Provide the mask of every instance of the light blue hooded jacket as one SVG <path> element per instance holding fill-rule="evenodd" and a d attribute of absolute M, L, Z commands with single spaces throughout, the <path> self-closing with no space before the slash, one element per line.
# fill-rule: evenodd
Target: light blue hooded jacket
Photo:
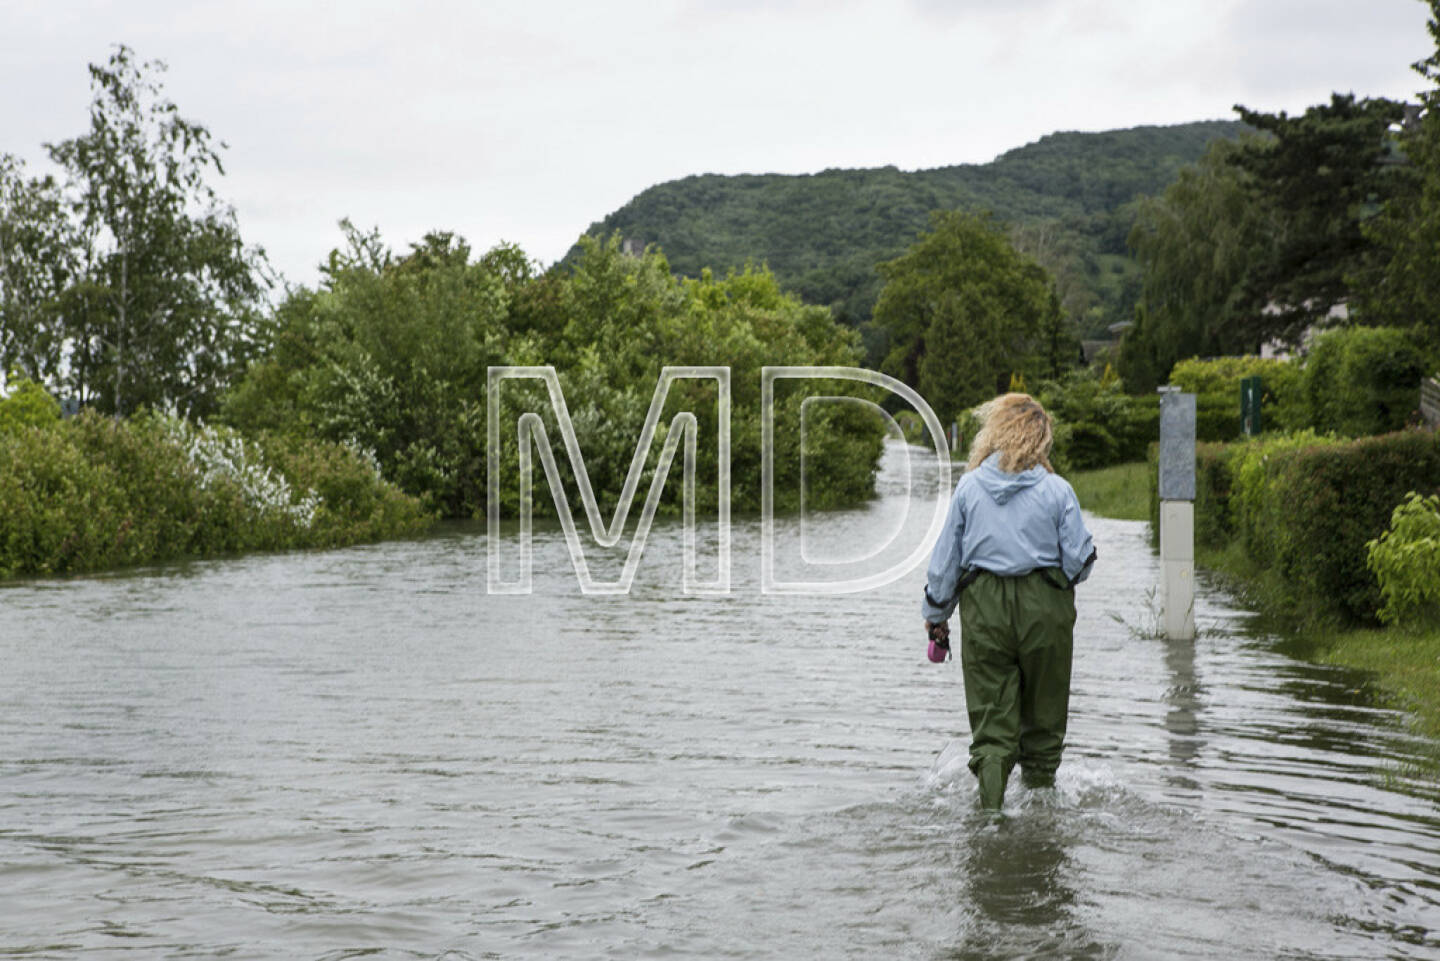
<path fill-rule="evenodd" d="M 949 618 L 958 601 L 957 586 L 963 574 L 976 568 L 1004 576 L 1017 576 L 1042 568 L 1060 568 L 1072 585 L 1088 577 L 1095 555 L 1092 536 L 1083 524 L 1078 499 L 1068 482 L 1038 465 L 1016 475 L 999 469 L 1000 453 L 991 454 L 977 470 L 966 472 L 956 486 L 944 527 L 931 555 L 922 610 L 925 620 L 936 624 Z"/>

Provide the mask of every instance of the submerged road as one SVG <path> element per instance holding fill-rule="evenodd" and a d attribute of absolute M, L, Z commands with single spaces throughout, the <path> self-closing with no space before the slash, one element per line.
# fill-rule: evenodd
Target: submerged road
<path fill-rule="evenodd" d="M 678 591 L 681 528 L 657 525 L 630 596 L 582 597 L 558 532 L 537 531 L 534 595 L 486 596 L 484 530 L 454 525 L 427 539 L 323 553 L 254 557 L 0 588 L 0 957 L 490 958 L 1440 958 L 1440 791 L 1414 773 L 1423 746 L 1363 693 L 1363 677 L 1293 659 L 1224 594 L 1200 583 L 1197 642 L 1171 643 L 1154 637 L 1156 564 L 1142 524 L 1090 518 L 1101 560 L 1080 593 L 1070 744 L 1055 792 L 1012 791 L 1003 820 L 980 817 L 964 759 L 967 732 L 958 664 L 929 665 L 917 616 L 921 572 L 865 595 L 762 597 L 757 588 L 758 523 L 736 520 L 734 594 L 687 598 Z M 876 503 L 806 520 L 811 554 L 841 556 L 916 518 L 892 447 Z M 793 545 L 799 521 L 783 521 L 779 542 Z"/>

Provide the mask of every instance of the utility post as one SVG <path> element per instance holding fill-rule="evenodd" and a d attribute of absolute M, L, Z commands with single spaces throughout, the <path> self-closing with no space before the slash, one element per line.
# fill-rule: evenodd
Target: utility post
<path fill-rule="evenodd" d="M 1161 586 L 1162 623 L 1166 636 L 1173 640 L 1192 640 L 1195 635 L 1194 604 L 1194 533 L 1196 398 L 1194 394 L 1182 393 L 1175 387 L 1161 387 L 1159 469 Z"/>

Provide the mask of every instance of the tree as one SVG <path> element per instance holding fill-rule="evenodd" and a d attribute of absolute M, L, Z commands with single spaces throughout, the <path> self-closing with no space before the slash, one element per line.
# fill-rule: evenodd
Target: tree
<path fill-rule="evenodd" d="M 66 212 L 63 195 L 52 177 L 26 178 L 21 160 L 0 153 L 0 370 L 19 372 L 36 381 L 54 383 L 60 376 L 64 333 L 59 323 L 58 302 L 76 270 L 76 239 Z"/>
<path fill-rule="evenodd" d="M 165 68 L 161 62 L 137 64 L 130 48 L 120 45 L 105 66 L 90 65 L 93 96 L 88 133 L 47 147 L 52 159 L 69 173 L 66 198 L 77 239 L 70 282 L 56 303 L 69 350 L 66 387 L 86 403 L 119 416 L 142 405 L 173 405 L 188 415 L 213 411 L 219 391 L 243 367 L 254 342 L 263 292 L 263 253 L 243 247 L 233 210 L 220 201 L 206 178 L 224 173 L 218 144 L 203 125 L 181 118 L 154 76 Z"/>
<path fill-rule="evenodd" d="M 1426 24 L 1436 50 L 1411 67 L 1431 84 L 1420 96 L 1420 112 L 1400 131 L 1397 162 L 1392 164 L 1398 188 L 1385 204 L 1382 213 L 1365 224 L 1365 233 L 1379 247 L 1378 268 L 1368 272 L 1357 290 L 1357 310 L 1369 322 L 1402 326 L 1422 323 L 1436 336 L 1440 336 L 1440 272 L 1434 268 L 1440 245 L 1440 0 L 1430 0 L 1431 17 Z"/>
<path fill-rule="evenodd" d="M 1248 317 L 1253 334 L 1264 340 L 1276 337 L 1295 343 L 1309 326 L 1322 322 L 1334 307 L 1348 301 L 1354 284 L 1372 267 L 1375 251 L 1361 224 L 1394 195 L 1400 184 L 1393 164 L 1386 163 L 1391 139 L 1388 129 L 1403 117 L 1403 104 L 1384 98 L 1357 99 L 1353 94 L 1336 94 L 1329 103 L 1310 107 L 1300 117 L 1260 113 L 1237 105 L 1236 110 L 1247 124 L 1273 136 L 1267 141 L 1250 140 L 1232 156 L 1232 163 L 1252 175 L 1252 200 L 1269 203 L 1281 214 L 1282 225 L 1269 256 L 1251 265 L 1238 292 L 1238 309 Z"/>
<path fill-rule="evenodd" d="M 1297 344 L 1308 328 L 1323 323 L 1336 305 L 1347 304 L 1377 267 L 1377 248 L 1362 226 L 1404 183 L 1391 160 L 1389 126 L 1401 116 L 1402 106 L 1394 101 L 1333 94 L 1330 103 L 1310 107 L 1302 115 L 1264 114 L 1237 105 L 1236 112 L 1261 135 L 1214 143 L 1199 163 L 1186 167 L 1159 198 L 1142 200 L 1129 241 L 1144 271 L 1135 323 L 1122 344 L 1121 368 L 1130 389 L 1146 389 L 1165 379 L 1173 363 L 1188 356 L 1254 352 L 1271 339 Z"/>
<path fill-rule="evenodd" d="M 1244 146 L 1233 141 L 1215 141 L 1198 164 L 1184 168 L 1162 195 L 1141 201 L 1129 242 L 1144 272 L 1135 326 L 1124 335 L 1119 365 L 1128 389 L 1146 391 L 1164 381 L 1174 363 L 1187 357 L 1256 351 L 1260 344 L 1260 333 L 1251 326 L 1252 308 L 1241 295 L 1251 267 L 1272 257 L 1276 235 L 1284 229 L 1284 216 L 1254 184 L 1255 177 L 1233 161 Z"/>
<path fill-rule="evenodd" d="M 448 232 L 431 232 L 402 256 L 394 256 L 375 231 L 363 232 L 342 220 L 346 245 L 328 255 L 320 290 L 296 287 L 279 306 L 266 336 L 266 349 L 224 399 L 222 414 L 232 425 L 248 430 L 277 430 L 356 444 L 374 453 L 386 477 L 449 515 L 462 515 L 479 502 L 482 485 L 484 391 L 487 365 L 501 363 L 506 295 L 502 278 L 485 265 L 472 263 L 467 242 Z"/>
<path fill-rule="evenodd" d="M 935 211 L 930 228 L 901 257 L 878 266 L 885 283 L 875 308 L 875 323 L 888 332 L 890 347 L 883 369 L 914 387 L 947 418 L 1004 390 L 1012 373 L 1058 375 L 1057 337 L 1062 314 L 1047 273 L 1038 264 L 1016 251 L 997 224 L 989 219 L 952 211 Z"/>
<path fill-rule="evenodd" d="M 1099 300 L 1091 275 L 1093 271 L 1082 238 L 1073 230 L 1069 230 L 1057 220 L 1038 220 L 1028 223 L 1018 223 L 1011 226 L 1008 237 L 1017 250 L 1040 264 L 1051 276 L 1065 316 L 1076 322 L 1085 317 Z"/>
<path fill-rule="evenodd" d="M 725 364 L 732 374 L 732 495 L 737 509 L 759 509 L 761 487 L 760 371 L 765 365 L 854 366 L 859 360 L 858 337 L 835 322 L 827 308 L 799 303 L 764 268 L 680 280 L 655 249 L 634 257 L 622 251 L 618 234 L 606 242 L 584 237 L 579 261 L 541 273 L 519 248 L 503 245 L 475 258 L 465 243 L 443 231 L 429 234 L 404 257 L 392 256 L 376 233 L 361 233 L 346 224 L 347 247 L 330 255 L 321 289 L 295 288 L 280 305 L 265 354 L 226 397 L 223 415 L 235 427 L 348 441 L 372 452 L 385 475 L 448 516 L 477 515 L 487 508 L 487 368 L 491 365 L 553 365 L 557 371 L 598 503 L 607 515 L 619 499 L 662 367 Z M 870 495 L 884 437 L 881 421 L 857 405 L 806 404 L 802 390 L 781 388 L 775 395 L 775 507 L 781 511 L 798 507 L 803 452 L 807 506 L 817 508 L 854 503 Z M 515 379 L 499 393 L 501 507 L 507 514 L 519 509 L 517 420 L 524 411 L 540 413 L 572 509 L 582 505 L 560 431 L 542 385 Z M 698 419 L 697 508 L 702 515 L 718 503 L 718 400 L 713 384 L 683 379 L 671 392 L 658 436 L 662 441 L 675 413 L 691 410 Z M 682 488 L 676 471 L 662 496 L 662 510 L 679 512 Z M 659 458 L 659 443 L 648 450 L 642 498 Z M 533 500 L 536 511 L 551 512 L 554 503 L 542 493 Z M 844 383 L 825 392 L 848 393 Z"/>

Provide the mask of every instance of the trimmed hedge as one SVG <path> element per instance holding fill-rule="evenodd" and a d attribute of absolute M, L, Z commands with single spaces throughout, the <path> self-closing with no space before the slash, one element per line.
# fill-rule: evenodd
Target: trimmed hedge
<path fill-rule="evenodd" d="M 1420 332 L 1380 327 L 1356 327 L 1327 331 L 1315 339 L 1306 362 L 1304 388 L 1310 424 L 1319 430 L 1335 431 L 1352 437 L 1401 429 L 1418 406 L 1420 381 L 1432 370 L 1433 347 Z"/>
<path fill-rule="evenodd" d="M 1314 613 L 1331 612 L 1354 621 L 1373 622 L 1382 602 L 1378 581 L 1366 565 L 1367 544 L 1387 529 L 1394 509 L 1412 490 L 1425 494 L 1440 492 L 1440 433 L 1421 431 L 1405 431 L 1344 442 L 1307 433 L 1232 445 L 1202 444 L 1197 446 L 1196 544 L 1216 550 L 1238 540 L 1255 566 L 1273 571 L 1296 608 Z M 1151 512 L 1158 522 L 1158 501 Z"/>
<path fill-rule="evenodd" d="M 1227 441 L 1237 439 L 1241 436 L 1240 386 L 1242 379 L 1253 376 L 1261 377 L 1264 390 L 1261 426 L 1271 429 L 1294 429 L 1305 425 L 1307 419 L 1303 387 L 1303 371 L 1296 361 L 1261 358 L 1257 356 L 1230 356 L 1203 360 L 1193 358 L 1176 363 L 1170 374 L 1169 382 L 1197 396 L 1197 438 L 1202 441 Z"/>
<path fill-rule="evenodd" d="M 1264 389 L 1262 425 L 1270 431 L 1308 428 L 1350 436 L 1374 435 L 1401 429 L 1417 406 L 1419 381 L 1435 366 L 1435 347 L 1421 331 L 1379 327 L 1351 327 L 1328 330 L 1317 336 L 1302 367 L 1300 361 L 1241 356 L 1183 360 L 1175 364 L 1168 381 L 1197 396 L 1197 438 L 1203 441 L 1226 441 L 1240 438 L 1240 382 L 1244 377 L 1261 376 Z"/>
<path fill-rule="evenodd" d="M 1378 583 L 1366 564 L 1366 544 L 1387 529 L 1393 510 L 1411 491 L 1440 492 L 1440 435 L 1428 432 L 1400 432 L 1322 448 L 1310 448 L 1278 454 L 1270 473 L 1275 492 L 1271 503 L 1287 513 L 1286 538 L 1274 545 L 1282 575 L 1295 581 L 1299 592 L 1320 601 L 1335 601 L 1349 617 L 1370 621 L 1382 604 Z"/>
<path fill-rule="evenodd" d="M 1196 463 L 1197 476 L 1195 514 L 1195 535 L 1197 544 L 1219 549 L 1234 536 L 1235 531 L 1229 503 L 1232 489 L 1231 461 L 1239 446 L 1214 443 L 1197 444 Z"/>
<path fill-rule="evenodd" d="M 1244 445 L 1200 442 L 1196 446 L 1196 497 L 1194 513 L 1196 546 L 1220 550 L 1234 538 L 1235 530 L 1230 508 L 1230 500 L 1232 491 L 1231 462 Z M 1148 453 L 1150 475 L 1150 529 L 1152 545 L 1158 546 L 1160 503 L 1158 495 L 1158 444 L 1151 444 Z"/>

